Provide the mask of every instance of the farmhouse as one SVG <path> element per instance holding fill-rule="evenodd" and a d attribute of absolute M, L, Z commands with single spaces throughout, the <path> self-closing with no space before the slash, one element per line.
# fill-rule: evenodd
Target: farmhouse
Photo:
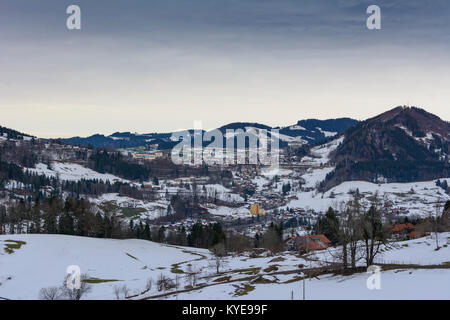
<path fill-rule="evenodd" d="M 328 248 L 330 241 L 325 235 L 321 234 L 319 235 L 295 236 L 290 238 L 286 243 L 288 250 L 297 251 L 308 251 L 323 250 Z"/>
<path fill-rule="evenodd" d="M 421 237 L 425 235 L 423 232 L 419 232 L 415 230 L 415 226 L 413 224 L 409 223 L 404 223 L 406 224 L 397 224 L 393 226 L 388 226 L 388 227 L 392 232 L 395 238 L 399 239 L 400 240 L 413 239 Z"/>

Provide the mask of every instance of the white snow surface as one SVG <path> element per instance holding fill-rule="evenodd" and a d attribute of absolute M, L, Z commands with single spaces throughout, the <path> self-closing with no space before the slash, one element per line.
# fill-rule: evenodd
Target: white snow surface
<path fill-rule="evenodd" d="M 359 273 L 349 276 L 339 276 L 325 275 L 305 281 L 305 300 L 448 300 L 450 296 L 450 287 L 448 283 L 450 269 L 435 269 L 431 270 L 419 269 L 406 269 L 401 271 L 395 270 L 381 272 L 380 289 L 369 290 L 365 284 L 370 274 Z M 208 287 L 199 291 L 180 294 L 177 299 L 220 300 L 234 299 L 255 300 L 290 300 L 292 291 L 294 300 L 303 300 L 303 284 L 301 281 L 283 284 L 254 284 L 255 289 L 246 295 L 238 296 L 234 294 L 236 284 L 223 284 L 218 286 Z"/>
<path fill-rule="evenodd" d="M 125 284 L 132 290 L 143 290 L 148 278 L 156 279 L 159 274 L 174 275 L 170 272 L 171 264 L 198 259 L 199 257 L 184 250 L 209 255 L 207 250 L 188 248 L 176 248 L 142 240 L 123 240 L 101 239 L 62 235 L 30 235 L 20 234 L 18 235 L 0 235 L 0 296 L 9 299 L 37 299 L 41 288 L 61 285 L 66 274 L 67 266 L 76 265 L 80 267 L 82 273 L 86 273 L 93 278 L 115 280 L 120 281 L 93 284 L 93 290 L 88 294 L 87 299 L 113 299 L 113 287 L 117 285 L 121 286 Z M 6 240 L 18 240 L 27 243 L 9 255 L 2 250 Z"/>
<path fill-rule="evenodd" d="M 120 178 L 111 174 L 103 174 L 90 169 L 83 166 L 79 164 L 74 163 L 62 162 L 52 162 L 50 169 L 46 164 L 40 163 L 36 165 L 36 168 L 24 168 L 24 170 L 32 173 L 36 173 L 40 175 L 44 175 L 50 177 L 55 177 L 59 175 L 60 180 L 77 181 L 84 179 L 90 180 L 95 179 L 106 181 L 110 181 L 112 184 L 116 181 L 130 182 Z"/>
<path fill-rule="evenodd" d="M 353 196 L 348 192 L 359 190 L 360 194 L 367 198 L 377 193 L 381 199 L 385 198 L 393 202 L 394 206 L 393 208 L 404 207 L 410 212 L 406 215 L 422 217 L 427 216 L 435 211 L 435 204 L 438 202 L 442 204 L 450 200 L 450 196 L 444 192 L 442 188 L 436 186 L 436 180 L 431 181 L 404 183 L 389 183 L 379 184 L 362 181 L 350 181 L 344 182 L 322 194 L 315 191 L 297 193 L 298 200 L 293 200 L 286 205 L 291 208 L 309 208 L 320 212 L 324 212 L 330 207 L 337 207 L 340 203 L 349 201 Z M 332 168 L 323 168 L 309 171 L 303 175 L 307 182 L 306 187 L 313 187 L 318 182 L 322 181 L 325 177 L 327 173 L 332 171 Z M 450 179 L 442 178 L 441 182 L 445 180 L 450 184 Z"/>
<path fill-rule="evenodd" d="M 327 143 L 319 146 L 313 147 L 310 152 L 312 156 L 306 156 L 302 158 L 301 163 L 308 164 L 314 166 L 319 166 L 328 163 L 330 160 L 330 154 L 344 141 L 344 137 L 342 136 Z"/>
<path fill-rule="evenodd" d="M 130 289 L 130 295 L 137 293 L 140 298 L 158 295 L 155 283 L 149 292 L 142 294 L 148 279 L 156 280 L 162 274 L 173 279 L 177 275 L 170 271 L 175 263 L 179 269 L 186 270 L 188 263 L 196 269 L 209 270 L 211 256 L 208 250 L 164 245 L 142 240 L 123 240 L 101 239 L 59 235 L 14 234 L 16 235 L 0 235 L 0 297 L 12 299 L 37 299 L 41 288 L 61 285 L 69 265 L 77 265 L 92 278 L 117 281 L 91 284 L 93 290 L 86 295 L 85 299 L 115 299 L 113 287 L 125 285 Z M 306 281 L 306 299 L 450 299 L 450 288 L 449 284 L 450 270 L 442 264 L 450 262 L 450 233 L 442 233 L 440 237 L 441 249 L 435 251 L 433 237 L 399 242 L 396 249 L 386 251 L 379 260 L 398 260 L 407 263 L 418 263 L 436 266 L 430 269 L 405 267 L 406 268 L 381 272 L 381 290 L 367 290 L 366 282 L 370 274 L 358 273 L 348 276 L 322 275 Z M 302 282 L 295 278 L 302 273 L 292 273 L 301 264 L 308 266 L 319 266 L 320 262 L 310 262 L 286 252 L 276 256 L 263 256 L 251 258 L 248 254 L 229 256 L 221 268 L 224 272 L 237 282 L 220 284 L 211 280 L 218 278 L 214 270 L 203 272 L 199 281 L 209 286 L 176 295 L 171 294 L 162 298 L 173 299 L 290 299 L 293 290 L 295 299 L 301 299 L 302 291 Z M 241 296 L 236 295 L 237 287 L 248 284 L 248 268 L 260 268 L 257 273 L 273 283 L 263 284 L 251 284 L 255 289 Z M 10 254 L 6 253 L 3 249 L 8 240 L 17 240 L 27 242 Z M 277 265 L 280 274 L 272 274 L 264 268 Z M 327 251 L 320 251 L 315 256 L 320 259 L 325 260 Z"/>

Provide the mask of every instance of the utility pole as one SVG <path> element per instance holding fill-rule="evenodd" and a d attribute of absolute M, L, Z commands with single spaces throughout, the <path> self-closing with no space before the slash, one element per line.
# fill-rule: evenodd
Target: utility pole
<path fill-rule="evenodd" d="M 178 293 L 179 281 L 179 277 L 177 273 L 176 278 L 176 300 L 178 300 Z"/>
<path fill-rule="evenodd" d="M 303 300 L 305 300 L 305 276 L 303 279 Z"/>

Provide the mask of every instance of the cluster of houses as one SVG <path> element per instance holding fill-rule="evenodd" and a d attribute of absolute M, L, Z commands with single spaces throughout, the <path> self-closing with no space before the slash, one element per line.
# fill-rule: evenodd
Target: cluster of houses
<path fill-rule="evenodd" d="M 393 226 L 388 225 L 388 227 L 391 231 L 394 237 L 398 240 L 403 240 L 414 239 L 422 237 L 426 235 L 425 233 L 416 230 L 416 228 L 413 224 L 409 223 L 405 223 L 403 224 L 397 224 Z"/>
<path fill-rule="evenodd" d="M 404 214 L 405 215 L 409 213 L 409 209 L 408 211 L 405 207 L 399 207 L 401 208 L 396 208 L 392 209 L 392 211 L 391 212 L 396 215 Z"/>
<path fill-rule="evenodd" d="M 143 152 L 136 152 L 132 153 L 132 155 L 133 159 L 142 160 L 154 160 L 158 158 L 161 158 L 165 156 L 165 153 L 162 151 L 147 151 Z"/>
<path fill-rule="evenodd" d="M 301 252 L 306 252 L 320 250 L 324 250 L 328 248 L 330 244 L 330 240 L 326 236 L 322 234 L 316 235 L 306 235 L 300 236 L 298 235 L 289 237 L 285 243 L 286 250 Z M 397 224 L 393 226 L 388 226 L 396 240 L 405 240 L 416 239 L 427 235 L 425 233 L 416 230 L 416 228 L 413 224 L 409 223 L 405 223 L 403 224 Z"/>

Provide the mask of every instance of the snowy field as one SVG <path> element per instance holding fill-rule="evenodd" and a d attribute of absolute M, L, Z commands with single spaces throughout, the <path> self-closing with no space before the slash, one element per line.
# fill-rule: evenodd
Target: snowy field
<path fill-rule="evenodd" d="M 213 204 L 209 204 L 205 206 L 208 208 L 208 212 L 213 215 L 222 216 L 227 216 L 235 218 L 245 218 L 249 217 L 250 213 L 250 209 L 245 206 L 243 206 L 235 208 L 223 206 L 218 206 Z"/>
<path fill-rule="evenodd" d="M 0 297 L 12 299 L 37 299 L 41 288 L 62 285 L 68 265 L 76 265 L 93 280 L 92 289 L 85 298 L 90 299 L 115 299 L 114 288 L 125 286 L 129 289 L 128 296 L 136 295 L 135 299 L 147 298 L 168 299 L 290 299 L 293 291 L 294 299 L 301 299 L 303 282 L 299 279 L 303 274 L 301 269 L 323 265 L 323 261 L 329 261 L 329 251 L 319 252 L 312 257 L 320 260 L 310 261 L 287 252 L 276 256 L 267 255 L 263 252 L 258 257 L 245 254 L 230 256 L 223 262 L 218 276 L 209 250 L 169 246 L 142 240 L 122 240 L 100 239 L 58 235 L 0 235 Z M 306 299 L 450 299 L 450 269 L 444 267 L 450 262 L 450 233 L 440 234 L 441 249 L 436 252 L 433 238 L 423 238 L 397 243 L 395 249 L 387 250 L 379 257 L 379 261 L 398 261 L 423 265 L 416 268 L 409 267 L 381 272 L 381 290 L 368 290 L 365 283 L 370 274 L 358 273 L 347 276 L 320 275 L 314 279 L 306 279 Z M 176 295 L 170 292 L 158 292 L 155 283 L 161 275 L 174 279 L 179 278 L 180 289 L 186 290 L 188 283 L 187 274 L 190 269 L 200 271 L 197 284 L 204 287 L 180 293 Z M 24 241 L 19 247 L 7 252 L 8 245 L 19 243 L 10 241 Z M 152 288 L 146 292 L 146 284 L 150 278 L 153 282 Z M 432 266 L 426 270 L 422 266 Z"/>
<path fill-rule="evenodd" d="M 322 194 L 315 191 L 297 193 L 298 200 L 294 200 L 287 204 L 288 207 L 293 208 L 299 207 L 309 209 L 309 208 L 324 212 L 330 206 L 336 208 L 341 203 L 349 201 L 352 197 L 350 192 L 358 190 L 367 200 L 377 192 L 381 200 L 388 200 L 392 202 L 395 208 L 404 207 L 409 211 L 408 216 L 414 216 L 423 217 L 435 212 L 435 206 L 436 202 L 443 204 L 450 199 L 449 195 L 444 193 L 442 188 L 436 186 L 436 180 L 432 181 L 405 183 L 393 183 L 377 184 L 364 181 L 353 181 L 345 182 L 333 188 Z M 319 181 L 326 173 L 328 168 L 312 170 L 303 176 L 310 181 Z M 450 179 L 439 179 L 442 181 L 446 180 L 450 184 Z"/>
<path fill-rule="evenodd" d="M 369 274 L 360 273 L 349 276 L 335 276 L 327 275 L 305 280 L 305 300 L 414 300 L 450 300 L 450 269 L 425 270 L 421 269 L 405 269 L 382 272 L 380 280 L 380 290 L 375 289 L 369 290 L 366 285 Z M 253 290 L 242 296 L 236 295 L 236 290 L 240 283 L 226 284 L 210 287 L 194 292 L 179 294 L 177 299 L 210 300 L 243 299 L 248 300 L 291 300 L 292 291 L 294 300 L 303 300 L 303 281 L 282 284 L 253 284 Z"/>
<path fill-rule="evenodd" d="M 90 201 L 99 205 L 103 203 L 110 202 L 116 204 L 119 208 L 134 209 L 140 209 L 135 211 L 136 216 L 125 218 L 131 218 L 136 219 L 138 218 L 143 220 L 148 219 L 152 220 L 158 218 L 167 214 L 167 208 L 170 202 L 163 199 L 159 199 L 155 201 L 146 201 L 135 199 L 125 196 L 120 196 L 116 193 L 108 193 L 97 197 L 89 197 Z"/>
<path fill-rule="evenodd" d="M 88 295 L 88 299 L 113 299 L 113 286 L 126 284 L 130 290 L 130 294 L 144 290 L 147 280 L 151 278 L 155 279 L 161 274 L 173 276 L 171 272 L 172 264 L 199 259 L 204 255 L 208 255 L 208 250 L 178 248 L 162 245 L 148 241 L 140 240 L 123 240 L 103 239 L 58 235 L 0 235 L 0 297 L 12 299 L 38 299 L 39 290 L 44 287 L 59 286 L 63 282 L 67 267 L 71 265 L 76 265 L 80 267 L 82 273 L 87 273 L 90 277 L 105 280 L 115 280 L 117 281 L 94 283 L 92 292 Z M 17 240 L 27 242 L 10 254 L 4 251 L 5 240 Z"/>
<path fill-rule="evenodd" d="M 330 161 L 330 154 L 344 141 L 344 137 L 340 137 L 327 143 L 319 146 L 313 147 L 311 150 L 311 156 L 306 156 L 302 158 L 301 162 L 304 164 L 308 164 L 312 166 L 319 166 L 326 163 Z"/>
<path fill-rule="evenodd" d="M 434 235 L 413 240 L 404 241 L 395 243 L 394 247 L 388 250 L 386 250 L 377 257 L 376 261 L 382 262 L 384 261 L 390 263 L 399 263 L 418 264 L 422 265 L 433 264 L 450 263 L 450 232 L 438 234 L 438 243 L 441 248 L 437 251 L 435 250 L 436 246 L 436 239 Z M 449 280 L 449 286 L 450 284 L 450 278 Z"/>
<path fill-rule="evenodd" d="M 59 162 L 52 162 L 50 168 L 47 165 L 42 163 L 36 164 L 36 168 L 24 168 L 24 170 L 29 172 L 47 176 L 48 177 L 56 177 L 58 176 L 60 180 L 74 181 L 78 181 L 82 179 L 91 180 L 96 179 L 113 183 L 116 181 L 129 182 L 116 176 L 109 174 L 105 174 L 99 173 L 83 166 L 75 163 Z"/>

